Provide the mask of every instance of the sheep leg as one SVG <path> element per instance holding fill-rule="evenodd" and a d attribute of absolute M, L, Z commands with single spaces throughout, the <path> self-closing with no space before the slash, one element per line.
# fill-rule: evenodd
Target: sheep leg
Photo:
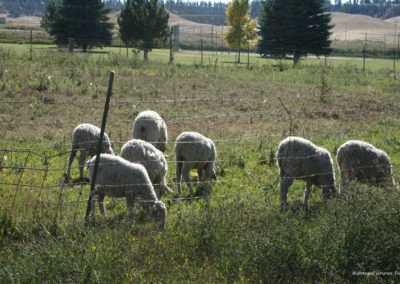
<path fill-rule="evenodd" d="M 78 159 L 79 163 L 80 179 L 82 181 L 84 180 L 84 176 L 83 172 L 86 159 L 87 152 L 85 151 L 87 150 L 81 150 L 80 152 L 79 161 Z"/>
<path fill-rule="evenodd" d="M 133 219 L 134 213 L 134 194 L 132 192 L 128 191 L 126 191 L 125 194 L 126 204 L 128 213 L 128 217 L 131 219 Z"/>
<path fill-rule="evenodd" d="M 71 170 L 71 166 L 74 158 L 76 154 L 76 150 L 72 148 L 69 156 L 68 163 L 68 167 L 67 171 L 66 180 L 69 180 L 70 178 Z"/>
<path fill-rule="evenodd" d="M 165 176 L 162 180 L 160 177 L 158 177 L 154 180 L 153 185 L 156 192 L 157 198 L 160 199 L 163 195 L 168 193 L 172 193 L 173 191 L 167 186 Z"/>
<path fill-rule="evenodd" d="M 327 200 L 333 197 L 337 194 L 336 188 L 335 188 L 334 184 L 326 184 L 328 185 L 323 185 L 322 187 L 323 199 L 326 200 Z"/>
<path fill-rule="evenodd" d="M 188 163 L 184 163 L 182 167 L 182 175 L 185 182 L 188 187 L 191 194 L 193 194 L 193 190 L 191 181 L 190 180 L 190 174 L 191 166 L 188 165 Z"/>
<path fill-rule="evenodd" d="M 106 214 L 104 205 L 104 201 L 105 195 L 103 194 L 98 194 L 98 203 L 100 214 L 102 215 L 103 219 L 106 219 Z"/>
<path fill-rule="evenodd" d="M 198 176 L 198 180 L 199 182 L 203 181 L 203 169 L 197 169 Z"/>
<path fill-rule="evenodd" d="M 284 208 L 288 206 L 287 197 L 289 188 L 292 184 L 294 180 L 295 179 L 291 178 L 282 176 L 280 178 L 280 198 L 281 208 Z"/>
<path fill-rule="evenodd" d="M 156 181 L 152 182 L 154 189 L 155 192 L 158 199 L 160 199 L 163 195 L 165 193 L 164 188 L 164 186 L 160 183 Z"/>
<path fill-rule="evenodd" d="M 304 196 L 304 205 L 307 209 L 308 207 L 308 203 L 312 189 L 312 183 L 309 181 L 307 181 L 306 184 L 306 190 Z"/>
<path fill-rule="evenodd" d="M 91 197 L 91 212 L 90 214 L 92 218 L 92 220 L 94 223 L 96 219 L 95 216 L 95 209 L 96 203 L 98 196 L 95 192 L 91 191 L 90 193 Z"/>
<path fill-rule="evenodd" d="M 176 165 L 176 181 L 178 189 L 179 196 L 180 195 L 182 195 L 181 182 L 181 177 L 183 162 L 177 160 Z"/>
<path fill-rule="evenodd" d="M 350 179 L 349 172 L 348 170 L 343 170 L 342 172 L 341 170 L 340 185 L 340 192 L 345 192 L 348 185 Z"/>
<path fill-rule="evenodd" d="M 214 169 L 213 164 L 209 163 L 207 163 L 206 167 L 203 169 L 204 173 L 204 175 L 201 180 L 203 181 L 203 177 L 206 184 L 206 188 L 204 194 L 206 197 L 210 195 L 211 191 L 211 187 L 210 182 L 214 172 Z"/>

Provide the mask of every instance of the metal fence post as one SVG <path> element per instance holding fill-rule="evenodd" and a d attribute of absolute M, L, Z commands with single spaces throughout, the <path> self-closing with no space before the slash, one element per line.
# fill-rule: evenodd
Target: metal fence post
<path fill-rule="evenodd" d="M 90 192 L 87 205 L 87 209 L 85 219 L 86 222 L 88 222 L 88 218 L 92 209 L 92 198 L 93 198 L 96 181 L 96 179 L 99 163 L 101 151 L 103 140 L 107 118 L 110 100 L 112 93 L 112 88 L 115 74 L 114 71 L 111 71 L 110 74 L 109 82 L 106 100 L 104 110 L 101 128 L 100 137 L 98 143 L 97 151 L 94 168 L 93 175 L 91 178 L 91 185 Z"/>

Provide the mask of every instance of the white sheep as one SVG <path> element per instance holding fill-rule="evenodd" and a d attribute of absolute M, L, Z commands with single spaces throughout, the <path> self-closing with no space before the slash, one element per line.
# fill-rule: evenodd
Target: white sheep
<path fill-rule="evenodd" d="M 135 119 L 133 125 L 132 134 L 132 138 L 136 139 L 140 139 L 149 142 L 162 152 L 166 152 L 166 147 L 168 140 L 167 127 L 164 121 L 160 115 L 156 112 L 151 110 L 145 110 L 147 111 L 140 112 Z"/>
<path fill-rule="evenodd" d="M 150 179 L 153 184 L 155 190 L 158 198 L 159 198 L 165 193 L 170 193 L 174 192 L 167 186 L 166 177 L 168 166 L 165 158 L 163 153 L 154 146 L 148 142 L 143 140 L 137 139 L 132 139 L 124 144 L 121 149 L 120 156 L 129 161 L 142 164 L 146 169 Z"/>
<path fill-rule="evenodd" d="M 164 229 L 166 224 L 166 216 L 167 212 L 164 203 L 160 201 L 157 197 L 146 170 L 143 165 L 136 163 L 132 163 L 126 160 L 121 157 L 108 154 L 101 154 L 95 184 L 95 194 L 97 197 L 101 215 L 105 218 L 106 214 L 103 202 L 105 196 L 117 198 L 125 197 L 129 217 L 133 217 L 134 205 L 135 200 L 139 200 L 145 209 L 146 213 L 151 217 Z M 96 156 L 90 159 L 86 164 L 89 171 L 90 180 L 92 181 Z M 91 215 L 95 216 L 94 212 L 95 206 L 93 197 L 91 209 Z"/>
<path fill-rule="evenodd" d="M 80 155 L 78 160 L 80 175 L 80 179 L 83 180 L 84 176 L 83 171 L 87 155 L 92 156 L 97 154 L 97 150 L 100 136 L 101 129 L 91 124 L 85 123 L 83 124 L 79 124 L 73 131 L 72 135 L 71 150 L 68 161 L 68 168 L 66 176 L 66 180 L 70 180 L 71 167 L 72 163 L 77 151 L 80 151 Z M 103 141 L 102 146 L 101 153 L 105 153 L 114 154 L 109 137 L 104 133 Z"/>
<path fill-rule="evenodd" d="M 277 153 L 277 162 L 280 169 L 280 198 L 281 206 L 283 207 L 287 206 L 287 196 L 289 188 L 295 179 L 304 180 L 306 183 L 306 190 L 304 196 L 304 205 L 308 208 L 308 202 L 312 188 L 312 184 L 322 189 L 324 199 L 328 199 L 333 195 L 338 193 L 335 184 L 335 176 L 332 159 L 330 153 L 325 149 L 317 146 L 308 140 L 300 137 L 291 136 L 281 141 Z"/>
<path fill-rule="evenodd" d="M 340 184 L 341 188 L 343 188 L 351 181 L 357 181 L 366 184 L 380 186 L 396 186 L 393 176 L 392 169 L 392 164 L 390 158 L 387 153 L 364 141 L 350 140 L 340 146 L 337 152 L 337 164 L 341 175 Z"/>
<path fill-rule="evenodd" d="M 175 145 L 176 167 L 176 178 L 179 194 L 182 194 L 181 183 L 181 177 L 182 175 L 192 195 L 193 191 L 189 175 L 191 169 L 197 169 L 198 173 L 199 181 L 203 182 L 207 182 L 206 192 L 210 192 L 210 187 L 209 182 L 211 178 L 216 178 L 214 166 L 217 154 L 216 152 L 216 148 L 213 141 L 199 133 L 195 132 L 183 132 L 177 137 Z"/>

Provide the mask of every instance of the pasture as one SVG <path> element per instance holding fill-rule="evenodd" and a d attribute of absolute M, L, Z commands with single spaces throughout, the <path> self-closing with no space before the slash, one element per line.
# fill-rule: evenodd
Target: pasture
<path fill-rule="evenodd" d="M 334 158 L 338 147 L 349 139 L 365 140 L 386 151 L 392 159 L 395 179 L 400 181 L 400 118 L 399 81 L 391 62 L 371 59 L 364 70 L 358 61 L 305 59 L 294 69 L 291 61 L 268 60 L 252 57 L 253 65 L 236 64 L 225 54 L 207 55 L 201 65 L 199 55 L 186 59 L 177 52 L 175 64 L 168 64 L 168 52 L 156 50 L 149 54 L 150 62 L 144 63 L 141 57 L 127 56 L 124 51 L 115 50 L 108 53 L 70 54 L 52 49 L 35 49 L 30 61 L 29 46 L 21 45 L 19 50 L 0 45 L 0 121 L 2 129 L 0 143 L 0 282 L 7 283 L 43 282 L 88 283 L 176 282 L 239 283 L 319 282 L 324 283 L 397 283 L 400 278 L 400 194 L 396 188 L 383 189 L 357 184 L 337 198 L 324 203 L 320 188 L 313 189 L 308 212 L 301 205 L 305 184 L 297 181 L 289 190 L 289 209 L 281 212 L 279 204 L 279 171 L 274 157 L 280 140 L 291 134 L 305 137 L 330 151 Z M 161 233 L 153 223 L 145 219 L 139 207 L 133 223 L 125 217 L 126 209 L 124 200 L 106 198 L 108 219 L 89 226 L 84 226 L 84 217 L 90 186 L 86 184 L 64 184 L 63 179 L 66 168 L 72 131 L 77 124 L 87 122 L 100 126 L 109 76 L 111 70 L 116 71 L 106 129 L 116 153 L 131 136 L 132 122 L 141 110 L 152 109 L 161 114 L 168 125 L 169 141 L 167 148 L 168 183 L 175 192 L 162 198 L 168 209 L 167 228 Z M 211 197 L 207 200 L 197 196 L 190 196 L 185 185 L 183 198 L 178 196 L 175 181 L 174 140 L 182 131 L 197 131 L 213 139 L 217 149 L 217 180 L 212 183 Z M 73 178 L 79 176 L 75 160 Z"/>

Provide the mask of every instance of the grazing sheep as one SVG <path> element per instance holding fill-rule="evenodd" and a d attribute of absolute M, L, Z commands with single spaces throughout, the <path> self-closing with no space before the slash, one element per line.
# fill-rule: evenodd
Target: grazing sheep
<path fill-rule="evenodd" d="M 397 186 L 393 178 L 391 161 L 389 156 L 383 151 L 366 142 L 355 140 L 350 140 L 339 147 L 337 154 L 337 164 L 341 175 L 340 184 L 341 188 L 345 187 L 350 181 L 357 181 L 366 184 L 378 186 L 386 186 L 390 185 Z"/>
<path fill-rule="evenodd" d="M 157 194 L 158 199 L 165 193 L 169 193 L 174 192 L 166 185 L 166 176 L 168 168 L 166 160 L 163 153 L 154 146 L 148 142 L 138 139 L 132 139 L 124 144 L 121 150 L 120 156 L 128 161 L 142 164 L 146 168 L 147 172 Z"/>
<path fill-rule="evenodd" d="M 95 193 L 98 197 L 98 202 L 101 214 L 105 219 L 104 197 L 107 196 L 116 198 L 125 197 L 129 216 L 133 217 L 134 205 L 135 199 L 139 199 L 143 205 L 148 216 L 153 218 L 160 226 L 161 228 L 165 228 L 166 222 L 166 207 L 157 197 L 146 170 L 143 165 L 129 162 L 121 157 L 108 154 L 100 154 L 99 165 L 95 185 Z M 90 179 L 92 182 L 94 168 L 96 157 L 92 157 L 86 164 L 89 170 Z M 94 216 L 95 203 L 91 205 L 92 212 L 90 213 Z"/>
<path fill-rule="evenodd" d="M 277 153 L 277 160 L 280 171 L 280 198 L 281 206 L 283 207 L 287 206 L 287 196 L 289 188 L 295 179 L 303 180 L 306 181 L 306 189 L 304 197 L 304 205 L 308 208 L 308 201 L 311 193 L 312 185 L 320 187 L 323 192 L 323 198 L 326 199 L 337 193 L 335 182 L 335 178 L 332 159 L 330 153 L 325 149 L 317 146 L 304 138 L 291 136 L 281 141 Z"/>
<path fill-rule="evenodd" d="M 167 139 L 167 127 L 164 121 L 158 113 L 150 110 L 145 110 L 147 111 L 140 112 L 135 119 L 133 125 L 132 134 L 132 138 L 136 139 L 140 139 L 151 143 L 158 149 L 164 153 L 166 151 Z"/>
<path fill-rule="evenodd" d="M 84 178 L 83 170 L 85 163 L 87 155 L 92 156 L 97 154 L 97 150 L 100 136 L 101 129 L 91 124 L 85 123 L 77 126 L 74 130 L 72 134 L 72 142 L 70 155 L 68 161 L 68 168 L 66 176 L 66 180 L 70 180 L 71 167 L 72 163 L 77 151 L 80 151 L 80 154 L 78 162 L 79 163 L 80 179 L 83 180 Z M 106 133 L 104 133 L 103 141 L 102 146 L 101 153 L 105 153 L 114 154 L 112 149 L 110 140 Z"/>
<path fill-rule="evenodd" d="M 193 193 L 193 191 L 189 176 L 190 170 L 194 168 L 198 170 L 199 181 L 203 182 L 207 182 L 207 192 L 210 192 L 209 180 L 212 178 L 216 178 L 214 167 L 217 154 L 216 152 L 216 148 L 212 140 L 196 132 L 183 132 L 177 137 L 175 146 L 176 166 L 176 178 L 179 194 L 182 194 L 181 183 L 181 177 L 182 175 L 191 193 Z"/>

